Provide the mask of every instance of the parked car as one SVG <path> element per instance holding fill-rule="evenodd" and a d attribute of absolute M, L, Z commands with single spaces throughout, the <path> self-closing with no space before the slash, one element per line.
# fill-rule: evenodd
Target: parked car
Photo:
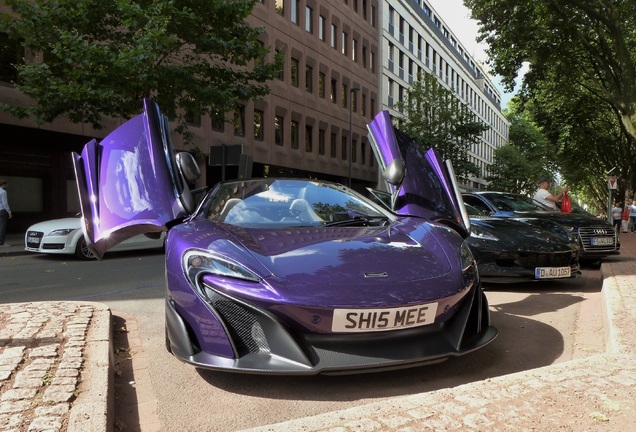
<path fill-rule="evenodd" d="M 549 209 L 531 198 L 520 194 L 488 191 L 490 192 L 474 192 L 461 194 L 465 203 L 494 217 L 503 218 L 538 218 L 555 222 L 569 229 L 575 235 L 580 248 L 580 261 L 592 262 L 597 261 L 607 256 L 620 253 L 620 241 L 611 224 L 605 220 L 596 217 L 584 211 L 580 211 L 569 213 L 563 213 Z"/>
<path fill-rule="evenodd" d="M 454 217 L 460 213 L 459 193 L 446 188 L 450 177 L 444 166 L 430 167 L 428 183 L 420 186 L 440 199 L 430 218 L 398 216 L 345 186 L 313 179 L 266 178 L 223 182 L 215 186 L 196 208 L 188 187 L 197 175 L 196 163 L 189 153 L 174 154 L 166 119 L 153 102 L 145 100 L 143 114 L 128 121 L 100 142 L 92 141 L 74 158 L 89 246 L 98 257 L 119 240 L 140 230 L 169 230 L 166 241 L 166 346 L 178 358 L 199 368 L 259 374 L 326 374 L 375 371 L 417 366 L 467 354 L 490 343 L 498 333 L 491 325 L 487 299 L 479 282 L 476 263 L 466 243 L 467 227 Z M 375 138 L 386 148 L 394 147 L 396 139 L 387 112 L 375 119 L 383 133 Z M 429 157 L 438 164 L 438 156 L 431 150 Z"/>
<path fill-rule="evenodd" d="M 564 278 L 576 278 L 581 275 L 579 261 L 579 247 L 575 239 L 565 229 L 550 221 L 530 218 L 522 219 L 502 219 L 485 215 L 470 205 L 466 204 L 471 223 L 471 236 L 466 240 L 477 262 L 481 281 L 493 283 L 550 280 Z"/>
<path fill-rule="evenodd" d="M 62 254 L 73 255 L 79 259 L 94 259 L 94 256 L 87 246 L 82 229 L 80 216 L 76 217 L 57 219 L 41 222 L 29 227 L 25 234 L 25 250 L 30 252 L 48 254 Z M 123 251 L 149 249 L 159 249 L 163 247 L 165 234 L 157 234 L 152 238 L 142 234 L 131 238 L 119 244 L 111 250 L 116 251 Z"/>

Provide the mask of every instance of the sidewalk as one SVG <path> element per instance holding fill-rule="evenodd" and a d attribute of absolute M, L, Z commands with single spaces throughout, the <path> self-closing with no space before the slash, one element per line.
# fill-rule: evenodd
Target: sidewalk
<path fill-rule="evenodd" d="M 622 255 L 605 260 L 601 268 L 604 280 L 602 294 L 605 311 L 607 348 L 604 354 L 437 391 L 391 399 L 358 407 L 251 429 L 248 432 L 385 431 L 403 432 L 436 431 L 601 431 L 622 432 L 636 430 L 636 287 L 636 235 L 621 233 Z"/>
<path fill-rule="evenodd" d="M 0 246 L 0 257 L 7 256 L 12 256 L 25 254 L 29 253 L 24 250 L 25 246 L 24 239 L 24 233 L 18 234 L 12 233 L 10 234 L 6 234 L 5 239 L 5 246 Z"/>
<path fill-rule="evenodd" d="M 89 302 L 40 302 L 32 303 L 0 304 L 0 432 L 37 431 L 66 431 L 71 432 L 113 431 L 112 409 L 113 399 L 113 380 L 111 344 L 111 312 L 104 304 Z M 26 254 L 23 234 L 9 234 L 4 241 L 12 246 L 0 248 L 0 259 Z"/>
<path fill-rule="evenodd" d="M 485 431 L 633 431 L 636 425 L 636 287 L 636 235 L 622 234 L 622 255 L 606 259 L 602 266 L 607 349 L 604 354 L 437 391 L 386 400 L 358 407 L 251 429 L 250 432 L 281 431 L 327 431 L 334 432 L 357 431 L 389 431 L 460 430 Z M 48 302 L 41 303 L 0 304 L 0 432 L 17 431 L 109 431 L 113 429 L 112 412 L 112 359 L 110 311 L 104 304 L 84 302 Z M 20 243 L 0 253 L 0 258 L 24 253 Z"/>

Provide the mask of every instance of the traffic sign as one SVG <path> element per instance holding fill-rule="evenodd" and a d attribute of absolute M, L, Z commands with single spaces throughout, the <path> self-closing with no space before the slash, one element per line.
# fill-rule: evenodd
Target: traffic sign
<path fill-rule="evenodd" d="M 209 165 L 212 166 L 236 166 L 240 164 L 240 157 L 242 153 L 242 144 L 237 144 L 231 145 L 223 144 L 219 146 L 210 146 Z"/>
<path fill-rule="evenodd" d="M 608 188 L 611 190 L 616 190 L 617 188 L 617 177 L 615 176 L 609 176 L 608 179 Z"/>

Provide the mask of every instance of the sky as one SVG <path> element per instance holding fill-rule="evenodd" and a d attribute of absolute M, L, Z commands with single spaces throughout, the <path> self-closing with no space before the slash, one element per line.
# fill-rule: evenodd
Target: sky
<path fill-rule="evenodd" d="M 452 31 L 462 44 L 477 61 L 484 62 L 487 60 L 485 49 L 486 45 L 477 43 L 476 39 L 478 32 L 478 23 L 470 18 L 470 10 L 464 6 L 463 0 L 428 0 L 428 2 L 446 24 L 448 28 Z M 500 80 L 496 77 L 492 77 L 493 84 L 495 84 L 502 96 L 502 100 L 501 109 L 506 108 L 514 93 L 504 93 Z"/>

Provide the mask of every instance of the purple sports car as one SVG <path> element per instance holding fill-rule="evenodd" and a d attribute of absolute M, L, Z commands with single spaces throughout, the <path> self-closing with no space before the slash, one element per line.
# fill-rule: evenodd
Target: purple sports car
<path fill-rule="evenodd" d="M 97 257 L 122 240 L 136 234 L 166 231 L 166 342 L 168 350 L 181 360 L 200 368 L 258 374 L 335 374 L 397 369 L 437 362 L 474 351 L 492 341 L 498 332 L 490 323 L 488 304 L 480 284 L 475 261 L 465 242 L 469 223 L 452 174 L 433 151 L 417 155 L 408 141 L 398 138 L 387 113 L 379 114 L 368 129 L 395 204 L 404 209 L 420 207 L 426 217 L 397 214 L 342 185 L 318 180 L 273 178 L 223 182 L 215 186 L 196 205 L 188 185 L 199 174 L 191 154 L 175 153 L 169 138 L 167 120 L 152 101 L 144 101 L 144 112 L 121 126 L 100 142 L 90 141 L 74 162 L 81 199 L 86 240 Z M 405 174 L 412 157 L 421 157 L 424 169 L 415 184 Z"/>

